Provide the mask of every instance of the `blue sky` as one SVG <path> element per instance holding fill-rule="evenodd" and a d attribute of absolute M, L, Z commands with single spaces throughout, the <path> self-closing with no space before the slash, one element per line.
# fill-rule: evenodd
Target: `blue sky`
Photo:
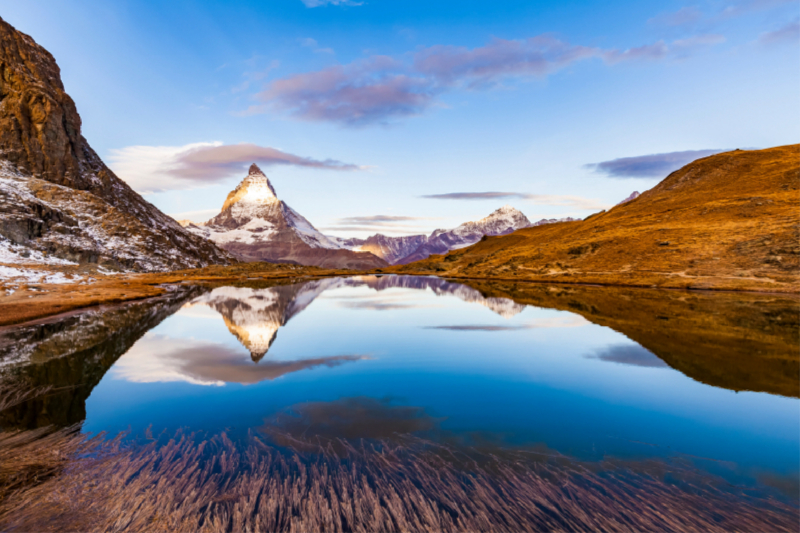
<path fill-rule="evenodd" d="M 800 7 L 796 1 L 771 0 L 629 1 L 362 1 L 288 0 L 207 2 L 0 0 L 0 16 L 47 48 L 57 58 L 65 85 L 82 114 L 84 135 L 112 169 L 166 213 L 202 221 L 215 214 L 252 159 L 259 162 L 274 184 L 279 196 L 328 234 L 349 235 L 420 233 L 483 217 L 507 202 L 532 218 L 585 216 L 655 184 L 677 165 L 712 150 L 776 146 L 800 141 L 800 68 Z M 452 199 L 463 193 L 497 193 L 482 199 Z"/>

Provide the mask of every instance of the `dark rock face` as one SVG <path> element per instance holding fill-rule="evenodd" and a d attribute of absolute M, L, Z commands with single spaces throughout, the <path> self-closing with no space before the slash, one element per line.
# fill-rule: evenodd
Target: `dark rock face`
<path fill-rule="evenodd" d="M 131 232 L 124 237 L 129 241 L 142 240 L 129 254 L 141 256 L 141 260 L 116 260 L 111 240 L 98 239 L 87 254 L 67 254 L 73 259 L 77 256 L 111 264 L 123 264 L 135 270 L 159 270 L 229 263 L 231 258 L 212 244 L 185 231 L 172 219 L 147 202 L 106 167 L 81 134 L 81 120 L 73 101 L 64 90 L 59 69 L 53 56 L 27 36 L 0 19 L 0 162 L 4 162 L 2 177 L 16 178 L 4 188 L 19 191 L 33 188 L 58 191 L 62 197 L 68 196 L 70 191 L 81 191 L 92 196 L 78 195 L 84 202 L 94 204 L 102 211 L 115 211 L 132 222 Z M 68 246 L 40 245 L 37 240 L 52 230 L 52 225 L 62 223 L 67 227 L 79 226 L 85 235 L 93 232 L 75 220 L 69 225 L 69 199 L 64 197 L 66 204 L 53 204 L 39 198 L 38 202 L 25 195 L 25 204 L 0 223 L 0 234 L 16 242 L 57 254 Z M 155 260 L 149 257 L 156 251 L 149 246 L 161 247 L 161 257 Z M 9 203 L 20 200 L 7 193 L 0 200 Z M 146 237 L 138 233 L 137 223 L 151 231 Z M 39 180 L 61 187 L 48 189 Z M 0 214 L 8 213 L 3 206 Z"/>

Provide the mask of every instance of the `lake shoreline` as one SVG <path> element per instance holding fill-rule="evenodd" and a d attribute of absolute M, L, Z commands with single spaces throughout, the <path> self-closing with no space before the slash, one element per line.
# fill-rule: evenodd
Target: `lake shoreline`
<path fill-rule="evenodd" d="M 710 278 L 703 287 L 688 285 L 667 285 L 674 276 L 661 276 L 662 284 L 653 284 L 653 278 L 644 281 L 633 279 L 626 282 L 604 282 L 593 279 L 584 281 L 557 279 L 519 279 L 500 277 L 443 275 L 435 272 L 418 271 L 388 272 L 384 269 L 366 271 L 336 270 L 285 264 L 261 263 L 246 263 L 227 267 L 215 267 L 159 273 L 130 273 L 109 275 L 97 274 L 98 278 L 88 282 L 84 279 L 92 274 L 83 274 L 81 282 L 54 284 L 30 284 L 18 283 L 11 293 L 0 298 L 0 327 L 25 324 L 97 306 L 141 300 L 162 295 L 169 291 L 169 287 L 191 282 L 211 286 L 221 283 L 260 282 L 286 282 L 333 277 L 347 277 L 363 275 L 397 275 L 430 276 L 461 282 L 490 282 L 583 287 L 598 287 L 682 291 L 701 293 L 726 293 L 772 295 L 800 300 L 800 287 L 794 284 L 785 284 L 778 290 L 771 290 L 763 285 L 737 287 L 726 283 L 713 283 L 717 278 Z"/>

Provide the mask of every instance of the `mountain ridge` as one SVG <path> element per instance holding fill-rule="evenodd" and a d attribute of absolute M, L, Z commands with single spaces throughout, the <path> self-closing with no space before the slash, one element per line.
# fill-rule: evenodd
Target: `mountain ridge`
<path fill-rule="evenodd" d="M 115 269 L 143 271 L 158 271 L 231 263 L 231 257 L 211 244 L 187 232 L 171 218 L 146 201 L 108 168 L 81 134 L 81 120 L 74 102 L 65 91 L 58 66 L 52 55 L 29 36 L 20 32 L 0 18 L 0 163 L 0 245 L 5 248 L 20 246 L 30 249 L 32 253 L 43 253 L 72 263 L 95 264 Z"/>
<path fill-rule="evenodd" d="M 317 230 L 310 222 L 280 199 L 268 178 L 256 164 L 251 164 L 247 175 L 227 196 L 220 213 L 203 224 L 188 223 L 186 229 L 213 242 L 242 261 L 261 261 L 290 263 L 327 268 L 344 268 L 362 270 L 385 267 L 389 264 L 373 254 L 344 249 L 337 243 Z"/>

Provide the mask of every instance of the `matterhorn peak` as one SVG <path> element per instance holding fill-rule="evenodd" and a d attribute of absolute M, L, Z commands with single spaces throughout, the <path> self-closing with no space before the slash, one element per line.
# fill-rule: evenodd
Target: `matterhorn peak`
<path fill-rule="evenodd" d="M 249 168 L 248 175 L 259 175 L 264 176 L 266 177 L 264 173 L 257 164 L 253 163 Z"/>
<path fill-rule="evenodd" d="M 223 212 L 235 205 L 245 205 L 254 207 L 256 206 L 276 203 L 279 201 L 275 190 L 267 177 L 255 163 L 249 167 L 248 174 L 232 192 L 228 195 L 222 209 Z"/>

